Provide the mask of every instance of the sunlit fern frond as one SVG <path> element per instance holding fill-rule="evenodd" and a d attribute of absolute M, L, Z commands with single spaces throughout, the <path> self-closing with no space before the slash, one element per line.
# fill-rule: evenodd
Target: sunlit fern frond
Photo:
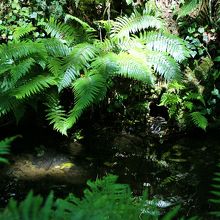
<path fill-rule="evenodd" d="M 149 28 L 161 29 L 163 26 L 163 25 L 162 21 L 158 18 L 154 16 L 147 14 L 140 14 L 140 13 L 136 11 L 129 17 L 125 16 L 123 17 L 118 17 L 113 25 L 111 32 L 111 35 L 116 37 L 119 38 L 128 37 L 130 34 L 138 32 L 146 29 Z"/>
<path fill-rule="evenodd" d="M 177 104 L 181 103 L 181 100 L 178 94 L 170 93 L 164 93 L 161 98 L 160 105 L 163 105 L 168 107 L 173 105 L 177 105 Z"/>
<path fill-rule="evenodd" d="M 193 123 L 198 127 L 204 129 L 202 130 L 206 130 L 207 125 L 208 127 L 208 122 L 206 117 L 200 112 L 197 111 L 195 112 L 190 113 L 190 116 Z"/>
<path fill-rule="evenodd" d="M 15 89 L 14 90 L 12 93 L 17 99 L 23 99 L 27 97 L 29 97 L 40 92 L 41 92 L 46 89 L 53 85 L 57 84 L 56 83 L 54 79 L 54 77 L 50 76 L 43 75 L 39 75 L 35 77 L 31 79 L 30 79 L 22 85 Z"/>
<path fill-rule="evenodd" d="M 62 89 L 67 87 L 70 86 L 73 81 L 73 79 L 74 81 L 78 75 L 79 77 L 80 70 L 82 70 L 85 68 L 89 68 L 91 60 L 93 60 L 97 54 L 98 52 L 97 48 L 93 45 L 88 43 L 80 43 L 82 44 L 78 44 L 74 47 L 73 48 L 69 56 L 65 58 L 64 63 L 64 67 L 66 70 L 64 73 L 58 86 L 59 91 L 63 90 Z"/>
<path fill-rule="evenodd" d="M 172 56 L 177 62 L 180 62 L 184 60 L 189 57 L 189 53 L 187 48 L 186 47 L 186 43 L 180 38 L 174 35 L 166 33 L 152 31 L 150 32 L 144 32 L 144 33 L 140 35 L 140 39 L 144 41 L 146 45 L 147 48 L 151 50 L 161 52 L 165 52 Z"/>
<path fill-rule="evenodd" d="M 114 75 L 119 69 L 120 68 L 118 62 L 118 58 L 117 54 L 110 52 L 106 54 L 103 54 L 95 59 L 91 64 L 91 68 L 95 70 L 100 74 L 101 74 L 106 77 L 109 77 Z"/>
<path fill-rule="evenodd" d="M 146 49 L 145 45 L 144 44 L 139 38 L 140 37 L 134 36 L 132 37 L 117 38 L 113 38 L 112 41 L 115 46 L 116 49 L 117 47 L 117 50 L 122 51 L 127 51 L 132 49 L 136 50 L 137 49 Z"/>
<path fill-rule="evenodd" d="M 180 91 L 186 88 L 186 86 L 179 82 L 174 80 L 175 81 L 170 82 L 168 85 L 168 91 L 173 92 L 179 93 Z"/>
<path fill-rule="evenodd" d="M 73 60 L 74 63 L 78 70 L 79 69 L 88 68 L 89 66 L 89 62 L 96 57 L 97 53 L 99 52 L 97 48 L 93 44 L 85 43 L 81 43 L 79 44 L 78 44 L 74 47 L 73 48 L 71 52 L 69 57 L 68 58 L 69 60 Z"/>
<path fill-rule="evenodd" d="M 74 36 L 75 36 L 77 32 L 71 25 L 64 23 L 60 23 L 54 20 L 56 19 L 52 18 L 51 18 L 47 24 L 45 24 L 45 29 L 48 35 L 49 33 L 50 35 L 50 36 L 55 38 L 64 40 L 66 43 L 71 44 L 75 41 Z"/>
<path fill-rule="evenodd" d="M 29 24 L 22 26 L 18 27 L 14 30 L 13 35 L 14 40 L 19 40 L 26 35 L 35 30 L 36 30 L 36 27 L 32 27 L 34 26 L 30 23 Z"/>
<path fill-rule="evenodd" d="M 147 53 L 147 61 L 149 65 L 149 66 L 153 67 L 153 68 L 157 74 L 158 73 L 161 76 L 167 81 L 176 80 L 180 80 L 181 78 L 181 73 L 179 64 L 168 54 L 164 52 L 156 52 L 155 51 Z"/>
<path fill-rule="evenodd" d="M 121 52 L 118 56 L 118 58 L 119 70 L 115 73 L 127 78 L 131 78 L 136 80 L 140 80 L 151 85 L 154 83 L 154 76 L 152 70 L 148 64 L 147 66 L 146 58 L 143 53 L 142 57 L 138 56 L 135 55 L 137 54 L 130 54 L 123 52 Z"/>

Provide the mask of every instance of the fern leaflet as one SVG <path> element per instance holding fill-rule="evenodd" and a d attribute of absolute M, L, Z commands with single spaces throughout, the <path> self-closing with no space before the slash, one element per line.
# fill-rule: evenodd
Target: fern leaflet
<path fill-rule="evenodd" d="M 23 85 L 17 88 L 13 93 L 14 96 L 18 99 L 23 99 L 32 95 L 40 92 L 45 89 L 50 87 L 52 85 L 56 85 L 56 83 L 54 79 L 54 77 L 48 76 L 39 75 L 34 78 L 30 80 Z"/>
<path fill-rule="evenodd" d="M 191 118 L 194 124 L 198 127 L 204 129 L 202 130 L 206 130 L 207 125 L 208 127 L 208 122 L 206 118 L 202 113 L 197 111 L 198 112 L 194 112 L 190 113 Z"/>

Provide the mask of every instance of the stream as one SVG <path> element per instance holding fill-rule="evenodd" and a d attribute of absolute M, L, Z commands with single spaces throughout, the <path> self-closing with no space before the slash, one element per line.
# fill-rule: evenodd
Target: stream
<path fill-rule="evenodd" d="M 83 149 L 78 152 L 78 147 L 76 153 L 72 155 L 65 150 L 68 143 L 60 142 L 52 137 L 47 137 L 51 140 L 43 145 L 43 139 L 36 141 L 37 148 L 33 151 L 33 146 L 19 148 L 18 146 L 28 144 L 21 140 L 14 143 L 10 158 L 11 164 L 1 168 L 0 189 L 0 207 L 5 207 L 10 198 L 14 198 L 21 201 L 29 191 L 33 190 L 35 194 L 39 194 L 46 196 L 52 189 L 57 197 L 65 197 L 71 192 L 78 196 L 82 196 L 88 179 L 95 179 L 103 176 L 109 173 L 114 174 L 119 176 L 119 182 L 129 184 L 134 194 L 138 196 L 148 187 L 149 198 L 156 198 L 160 207 L 165 209 L 180 203 L 182 207 L 182 215 L 187 216 L 199 215 L 207 219 L 207 212 L 210 207 L 208 200 L 210 197 L 211 184 L 214 172 L 218 171 L 216 166 L 220 156 L 219 134 L 219 130 L 214 130 L 207 133 L 203 132 L 197 132 L 170 138 L 161 143 L 157 140 L 152 141 L 139 136 L 125 133 L 120 134 L 111 128 L 107 128 L 97 131 L 89 131 L 85 136 L 80 145 Z M 59 147 L 53 146 L 59 143 Z"/>

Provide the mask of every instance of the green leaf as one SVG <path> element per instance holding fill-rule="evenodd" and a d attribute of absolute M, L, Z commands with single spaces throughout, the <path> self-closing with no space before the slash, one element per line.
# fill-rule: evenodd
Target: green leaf
<path fill-rule="evenodd" d="M 205 116 L 200 112 L 193 112 L 191 113 L 190 114 L 191 118 L 194 124 L 198 127 L 204 129 L 202 130 L 206 130 L 207 125 L 208 127 L 208 122 Z"/>
<path fill-rule="evenodd" d="M 216 62 L 220 62 L 220 56 L 218 56 L 213 60 Z"/>

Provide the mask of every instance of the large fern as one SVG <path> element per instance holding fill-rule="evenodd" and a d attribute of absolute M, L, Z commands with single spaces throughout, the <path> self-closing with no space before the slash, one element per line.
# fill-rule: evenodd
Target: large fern
<path fill-rule="evenodd" d="M 94 36 L 95 30 L 86 23 L 75 17 L 70 15 L 66 16 L 65 23 L 59 23 L 52 18 L 45 27 L 50 39 L 41 39 L 34 42 L 28 41 L 22 41 L 20 37 L 31 31 L 31 27 L 21 29 L 15 34 L 17 41 L 7 44 L 0 45 L 0 79 L 2 83 L 1 89 L 2 93 L 0 97 L 3 101 L 0 106 L 0 114 L 5 114 L 15 109 L 21 103 L 25 103 L 29 98 L 33 98 L 36 94 L 40 95 L 47 91 L 54 91 L 43 98 L 47 108 L 47 118 L 57 131 L 67 135 L 67 130 L 73 126 L 86 108 L 99 101 L 105 96 L 108 86 L 107 82 L 110 77 L 120 76 L 143 81 L 152 86 L 158 74 L 168 81 L 176 80 L 181 78 L 179 63 L 188 57 L 188 52 L 183 41 L 176 37 L 161 31 L 157 32 L 163 26 L 161 21 L 153 12 L 151 8 L 146 9 L 142 14 L 136 11 L 129 17 L 119 17 L 116 21 L 112 21 L 112 26 L 110 38 L 106 35 L 105 41 L 98 41 Z M 66 107 L 60 104 L 59 93 L 66 88 L 72 89 L 74 96 L 74 105 Z M 155 31 L 148 31 L 148 28 L 153 29 Z M 54 93 L 55 86 L 58 90 Z M 137 36 L 130 36 L 135 33 Z M 8 100 L 4 98 L 8 96 Z"/>

